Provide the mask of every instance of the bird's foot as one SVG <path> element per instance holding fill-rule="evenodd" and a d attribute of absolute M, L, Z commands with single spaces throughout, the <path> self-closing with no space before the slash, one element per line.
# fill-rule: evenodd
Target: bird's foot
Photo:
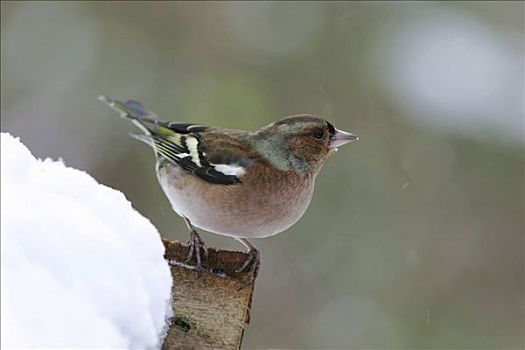
<path fill-rule="evenodd" d="M 247 252 L 248 256 L 244 262 L 242 266 L 235 270 L 236 273 L 248 272 L 248 276 L 243 280 L 241 288 L 245 288 L 254 282 L 256 276 L 259 270 L 261 260 L 259 251 L 256 249 L 251 249 Z"/>
<path fill-rule="evenodd" d="M 202 258 L 208 258 L 208 250 L 204 242 L 195 230 L 190 231 L 190 239 L 188 242 L 189 247 L 189 251 L 187 257 L 185 261 L 187 263 L 191 261 L 195 257 L 196 262 L 195 266 L 197 270 L 205 270 L 202 266 Z"/>

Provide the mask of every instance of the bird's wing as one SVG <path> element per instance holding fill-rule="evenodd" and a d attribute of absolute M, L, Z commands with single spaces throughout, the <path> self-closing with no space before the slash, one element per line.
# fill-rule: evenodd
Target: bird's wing
<path fill-rule="evenodd" d="M 136 101 L 128 100 L 123 102 L 109 99 L 105 97 L 99 97 L 100 100 L 106 103 L 112 108 L 118 111 L 122 116 L 131 119 L 145 134 L 130 134 L 135 138 L 143 141 L 153 147 L 157 155 L 208 182 L 213 184 L 232 185 L 240 182 L 240 178 L 244 172 L 245 167 L 250 164 L 250 158 L 242 152 L 243 147 L 242 142 L 234 137 L 227 131 L 221 132 L 216 129 L 201 125 L 188 123 L 167 122 L 158 120 L 153 113 Z"/>

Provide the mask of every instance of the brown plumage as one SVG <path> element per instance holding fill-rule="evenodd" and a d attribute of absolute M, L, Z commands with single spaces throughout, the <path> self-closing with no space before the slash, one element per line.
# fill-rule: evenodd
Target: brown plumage
<path fill-rule="evenodd" d="M 204 244 L 196 232 L 195 227 L 219 234 L 236 238 L 249 249 L 249 258 L 238 271 L 248 269 L 252 277 L 259 267 L 259 252 L 246 238 L 271 236 L 285 230 L 299 220 L 306 210 L 312 198 L 316 177 L 328 157 L 341 145 L 357 139 L 355 135 L 338 130 L 321 117 L 310 115 L 297 115 L 283 118 L 255 132 L 223 129 L 192 124 L 158 121 L 151 112 L 135 101 L 115 101 L 102 97 L 101 99 L 140 127 L 145 135 L 134 135 L 154 148 L 157 159 L 157 173 L 159 182 L 175 211 L 184 218 L 190 231 L 190 253 L 188 260 L 195 258 L 198 268 L 202 268 L 200 255 L 208 253 Z"/>

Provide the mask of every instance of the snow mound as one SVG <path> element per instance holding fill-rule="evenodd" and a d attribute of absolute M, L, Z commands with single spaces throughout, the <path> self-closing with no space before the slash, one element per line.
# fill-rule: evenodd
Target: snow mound
<path fill-rule="evenodd" d="M 122 193 L 100 184 L 84 172 L 67 167 L 61 162 L 37 160 L 19 140 L 8 134 L 1 133 L 1 348 L 29 348 L 154 348 L 158 346 L 159 338 L 170 310 L 169 303 L 172 281 L 168 265 L 163 257 L 164 249 L 158 232 L 148 220 L 135 211 Z"/>

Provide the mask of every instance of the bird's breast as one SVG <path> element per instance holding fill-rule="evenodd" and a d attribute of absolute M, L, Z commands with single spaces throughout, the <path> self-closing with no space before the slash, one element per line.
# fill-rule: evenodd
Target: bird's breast
<path fill-rule="evenodd" d="M 315 179 L 313 175 L 289 171 L 285 172 L 255 162 L 241 179 L 241 183 L 233 185 L 220 185 L 208 183 L 173 165 L 166 165 L 158 169 L 158 179 L 173 208 L 179 215 L 187 217 L 197 227 L 219 234 L 236 237 L 264 237 L 276 234 L 285 230 L 298 221 L 309 205 L 313 192 Z"/>

